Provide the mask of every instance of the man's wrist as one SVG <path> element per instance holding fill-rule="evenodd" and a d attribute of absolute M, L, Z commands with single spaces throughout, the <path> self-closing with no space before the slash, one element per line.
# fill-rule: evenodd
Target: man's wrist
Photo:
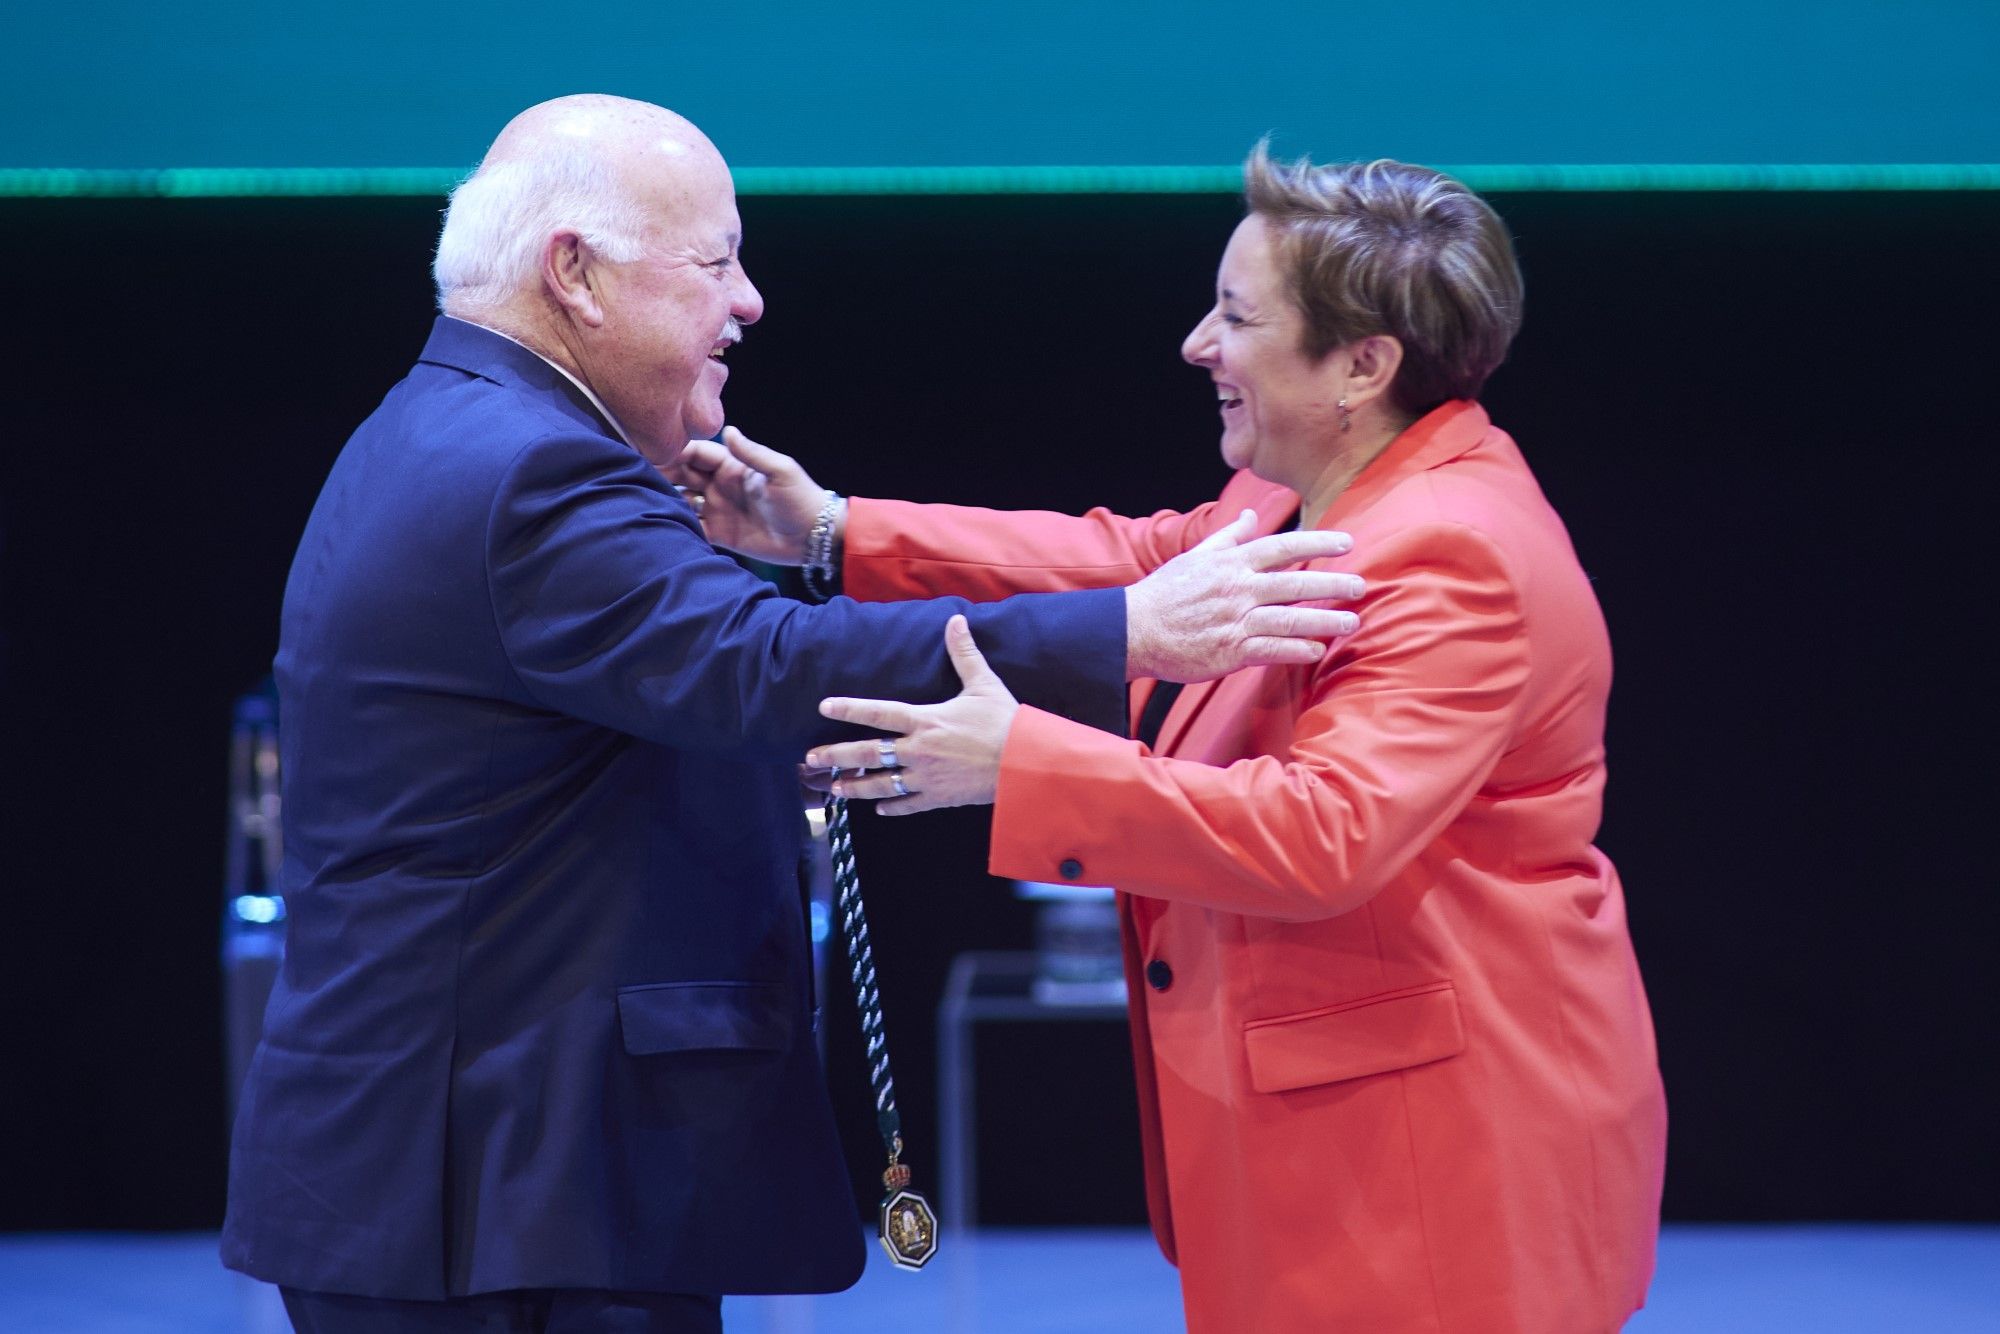
<path fill-rule="evenodd" d="M 1148 659 L 1152 656 L 1149 634 L 1151 624 L 1146 611 L 1147 596 L 1141 584 L 1134 584 L 1125 588 L 1126 632 L 1125 678 L 1127 682 L 1150 678 L 1157 675 Z"/>

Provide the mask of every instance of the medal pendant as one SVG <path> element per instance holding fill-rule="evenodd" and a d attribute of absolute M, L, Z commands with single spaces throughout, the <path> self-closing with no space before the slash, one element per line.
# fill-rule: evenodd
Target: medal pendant
<path fill-rule="evenodd" d="M 921 1269 L 935 1255 L 938 1248 L 938 1227 L 935 1214 L 923 1196 L 912 1190 L 899 1187 L 886 1196 L 880 1209 L 879 1236 L 892 1261 L 897 1267 L 912 1270 Z"/>

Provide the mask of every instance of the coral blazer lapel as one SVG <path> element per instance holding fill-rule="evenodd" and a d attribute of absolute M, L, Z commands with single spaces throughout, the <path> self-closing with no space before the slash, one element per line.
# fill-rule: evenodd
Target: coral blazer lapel
<path fill-rule="evenodd" d="M 1333 530 L 1374 504 L 1407 479 L 1438 466 L 1474 448 L 1491 430 L 1490 420 L 1477 402 L 1459 401 L 1434 411 L 1402 433 L 1348 485 L 1313 527 L 1318 531 Z M 1154 754 L 1176 755 L 1195 720 L 1219 697 L 1227 704 L 1230 683 L 1248 678 L 1246 670 L 1222 678 L 1185 686 L 1164 720 Z M 1259 519 L 1252 537 L 1261 537 L 1288 529 L 1300 508 L 1298 494 L 1278 484 L 1259 481 L 1255 492 L 1242 497 L 1242 505 L 1217 503 L 1218 528 L 1234 518 L 1243 506 L 1255 509 Z M 1132 717 L 1136 724 L 1151 690 L 1142 697 L 1136 691 Z M 1224 502 L 1232 499 L 1225 490 Z"/>
<path fill-rule="evenodd" d="M 1300 503 L 1297 494 L 1279 485 L 1252 479 L 1248 482 L 1257 490 L 1242 497 L 1239 505 L 1227 490 L 1216 506 L 1214 532 L 1233 521 L 1244 507 L 1256 510 L 1257 521 L 1250 540 L 1287 530 L 1293 524 Z M 1172 755 L 1190 725 L 1228 677 L 1184 685 L 1163 722 L 1154 754 Z M 1135 692 L 1133 717 L 1135 725 L 1153 691 L 1162 687 L 1157 681 L 1145 693 Z"/>

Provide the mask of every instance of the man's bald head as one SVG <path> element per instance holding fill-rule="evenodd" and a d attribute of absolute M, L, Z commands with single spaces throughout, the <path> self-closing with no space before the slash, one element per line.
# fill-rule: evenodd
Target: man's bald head
<path fill-rule="evenodd" d="M 661 226 L 668 227 L 716 189 L 729 189 L 728 170 L 716 148 L 696 126 L 672 111 L 644 102 L 603 94 L 579 94 L 543 102 L 520 113 L 503 128 L 474 173 L 453 192 L 433 265 L 440 308 L 451 314 L 475 315 L 505 307 L 537 288 L 541 252 L 550 234 L 569 228 L 606 259 L 623 263 L 638 259 Z"/>
<path fill-rule="evenodd" d="M 628 441 L 656 465 L 666 465 L 691 438 L 715 434 L 723 424 L 724 355 L 763 311 L 762 298 L 741 269 L 741 226 L 728 169 L 714 146 L 692 123 L 664 108 L 612 96 L 580 95 L 543 103 L 519 114 L 503 130 L 474 174 L 453 193 L 434 264 L 440 305 L 446 314 L 484 325 L 527 345 L 586 385 Z"/>
<path fill-rule="evenodd" d="M 487 152 L 480 169 L 535 157 L 554 146 L 568 151 L 588 151 L 607 158 L 630 159 L 656 153 L 662 162 L 703 157 L 720 164 L 720 156 L 705 135 L 687 119 L 658 105 L 604 94 L 578 94 L 545 101 L 520 113 L 505 126 Z"/>

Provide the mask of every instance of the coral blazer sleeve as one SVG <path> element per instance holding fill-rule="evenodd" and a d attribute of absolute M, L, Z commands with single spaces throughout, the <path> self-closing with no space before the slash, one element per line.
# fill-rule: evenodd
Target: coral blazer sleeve
<path fill-rule="evenodd" d="M 1127 518 L 1098 507 L 1079 517 L 1040 511 L 1005 512 L 979 508 L 857 498 L 851 501 L 843 556 L 843 581 L 846 594 L 864 602 L 948 595 L 989 602 L 1021 593 L 1127 586 L 1234 520 L 1246 508 L 1258 510 L 1261 531 L 1273 531 L 1298 505 L 1296 494 L 1241 472 L 1216 500 L 1186 512 L 1162 511 L 1143 518 Z"/>

